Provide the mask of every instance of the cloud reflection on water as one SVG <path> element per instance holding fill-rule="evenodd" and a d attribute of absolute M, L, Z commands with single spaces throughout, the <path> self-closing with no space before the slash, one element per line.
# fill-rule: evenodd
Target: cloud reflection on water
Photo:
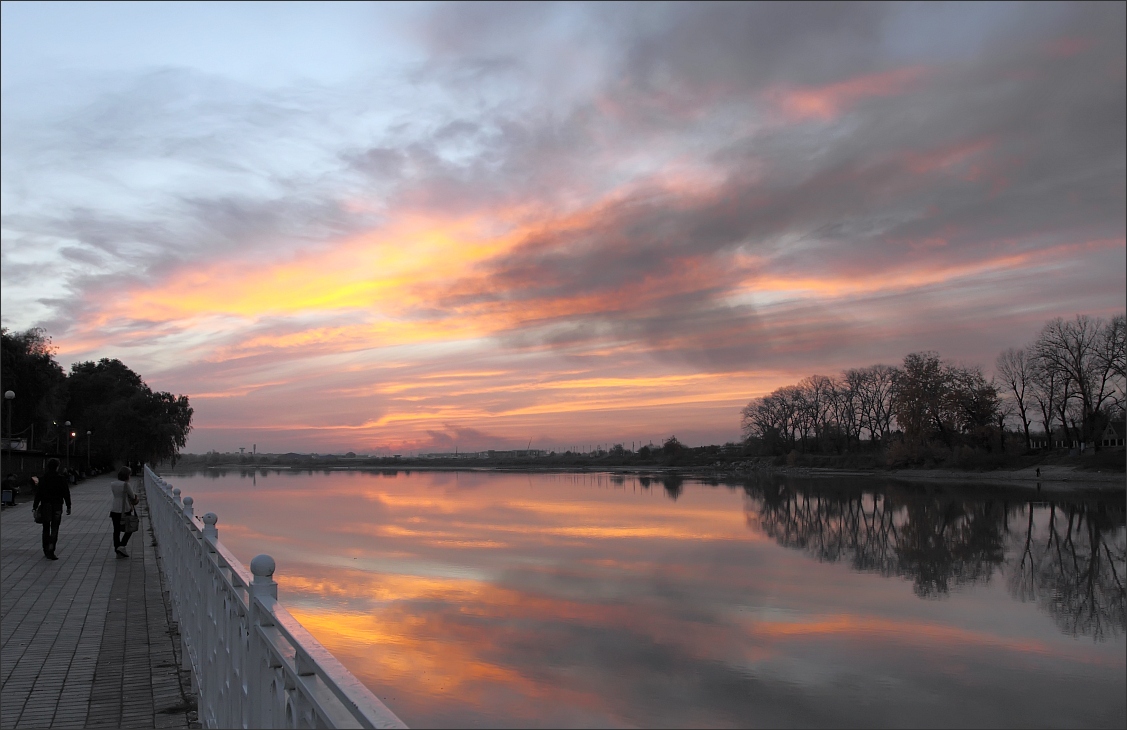
<path fill-rule="evenodd" d="M 989 724 L 1120 724 L 1124 715 L 1122 613 L 1107 613 L 1099 642 L 1062 635 L 1039 602 L 1015 602 L 1009 575 L 1029 526 L 1024 504 L 913 496 L 911 491 L 805 490 L 766 484 L 733 490 L 686 482 L 674 502 L 657 482 L 647 489 L 633 476 L 415 472 L 394 477 L 365 474 L 272 475 L 249 488 L 233 474 L 219 479 L 172 478 L 201 504 L 221 514 L 220 535 L 244 561 L 259 551 L 278 557 L 282 600 L 320 640 L 411 725 L 667 726 Z M 880 542 L 858 538 L 842 517 L 852 513 L 872 525 L 876 507 L 886 508 L 905 543 L 884 542 L 894 562 L 867 564 Z M 1094 507 L 1087 514 L 1102 512 L 1103 535 L 1122 576 L 1123 515 Z M 919 592 L 919 581 L 944 566 L 952 576 L 941 591 Z M 1046 530 L 1048 513 L 1039 509 L 1034 526 Z M 921 534 L 940 558 L 919 551 Z"/>

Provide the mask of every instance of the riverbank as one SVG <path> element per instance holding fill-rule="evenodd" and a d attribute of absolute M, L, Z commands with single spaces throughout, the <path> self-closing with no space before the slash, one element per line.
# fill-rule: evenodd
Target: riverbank
<path fill-rule="evenodd" d="M 1036 467 L 1016 470 L 997 470 L 986 472 L 973 472 L 942 469 L 842 470 L 829 468 L 787 467 L 771 469 L 772 473 L 781 473 L 789 476 L 818 478 L 853 477 L 873 477 L 897 481 L 964 484 L 969 485 L 991 485 L 1013 487 L 1025 487 L 1035 490 L 1049 491 L 1112 490 L 1127 491 L 1127 477 L 1122 473 L 1095 472 L 1066 466 L 1041 466 L 1039 475 Z"/>
<path fill-rule="evenodd" d="M 768 459 L 751 459 L 730 464 L 718 463 L 708 466 L 623 466 L 601 465 L 579 466 L 515 465 L 470 465 L 405 464 L 385 467 L 363 466 L 323 466 L 318 468 L 232 465 L 170 471 L 168 475 L 212 472 L 222 474 L 232 470 L 245 473 L 272 471 L 296 472 L 333 471 L 398 472 L 465 472 L 602 473 L 659 480 L 678 479 L 695 479 L 708 482 L 735 482 L 766 478 L 831 479 L 876 479 L 896 482 L 946 484 L 968 487 L 990 486 L 1027 489 L 1040 492 L 1121 491 L 1127 489 L 1127 477 L 1121 472 L 1106 472 L 1069 465 L 1044 465 L 1011 470 L 971 471 L 948 469 L 890 469 L 878 468 L 846 469 L 829 467 L 777 466 Z"/>

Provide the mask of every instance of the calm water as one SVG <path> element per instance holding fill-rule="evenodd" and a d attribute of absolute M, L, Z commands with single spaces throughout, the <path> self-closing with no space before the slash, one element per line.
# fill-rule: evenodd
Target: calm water
<path fill-rule="evenodd" d="M 1124 497 L 1029 502 L 1021 495 L 843 482 L 784 483 L 770 480 L 730 486 L 594 474 L 228 472 L 167 477 L 195 500 L 197 513 L 217 512 L 221 539 L 245 562 L 262 551 L 277 559 L 281 599 L 318 639 L 411 726 L 988 726 L 1123 727 L 1127 723 L 1124 584 L 1126 542 Z"/>

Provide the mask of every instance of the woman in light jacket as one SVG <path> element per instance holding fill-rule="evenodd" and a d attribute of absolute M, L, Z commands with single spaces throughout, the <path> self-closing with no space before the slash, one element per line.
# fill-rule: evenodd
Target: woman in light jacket
<path fill-rule="evenodd" d="M 131 468 L 124 467 L 117 473 L 117 480 L 110 483 L 112 497 L 110 515 L 113 527 L 113 543 L 115 552 L 122 558 L 130 557 L 125 548 L 132 534 L 131 532 L 123 532 L 121 526 L 121 518 L 123 513 L 130 512 L 139 500 L 137 495 L 130 484 Z"/>

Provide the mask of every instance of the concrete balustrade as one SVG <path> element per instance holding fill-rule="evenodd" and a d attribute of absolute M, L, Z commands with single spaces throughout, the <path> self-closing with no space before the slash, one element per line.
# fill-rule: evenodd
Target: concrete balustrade
<path fill-rule="evenodd" d="M 193 500 L 146 467 L 144 481 L 151 519 L 166 578 L 174 620 L 179 623 L 184 668 L 191 671 L 201 724 L 210 728 L 405 728 L 404 723 L 331 655 L 279 602 L 274 559 L 267 555 L 256 555 L 248 569 L 218 540 L 218 517 L 210 512 L 197 519 Z"/>

